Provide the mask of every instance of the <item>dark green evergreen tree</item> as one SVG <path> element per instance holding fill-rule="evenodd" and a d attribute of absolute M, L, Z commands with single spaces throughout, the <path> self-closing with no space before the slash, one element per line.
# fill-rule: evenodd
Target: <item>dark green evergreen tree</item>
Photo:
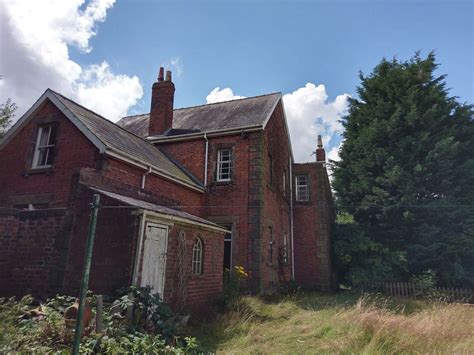
<path fill-rule="evenodd" d="M 444 75 L 435 76 L 437 66 L 434 53 L 423 59 L 418 54 L 408 61 L 382 60 L 368 77 L 360 74 L 361 85 L 356 89 L 359 97 L 350 99 L 349 113 L 343 120 L 345 130 L 340 162 L 334 163 L 334 187 L 341 213 L 353 215 L 353 222 L 340 223 L 336 229 L 335 244 L 336 258 L 342 266 L 348 280 L 353 283 L 407 279 L 433 269 L 440 285 L 474 285 L 474 133 L 473 106 L 460 103 L 448 94 Z"/>

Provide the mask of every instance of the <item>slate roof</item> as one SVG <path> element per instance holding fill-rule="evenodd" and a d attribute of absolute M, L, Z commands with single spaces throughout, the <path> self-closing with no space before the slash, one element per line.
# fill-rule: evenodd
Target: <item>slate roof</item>
<path fill-rule="evenodd" d="M 125 153 L 141 161 L 145 164 L 154 166 L 175 177 L 187 183 L 198 187 L 202 187 L 196 178 L 168 156 L 161 150 L 144 139 L 128 131 L 99 115 L 56 92 L 49 90 L 70 112 L 85 125 L 90 132 L 94 135 L 107 147 L 119 152 Z"/>
<path fill-rule="evenodd" d="M 176 135 L 179 130 L 187 130 L 201 132 L 245 127 L 246 126 L 253 126 L 262 125 L 265 121 L 272 113 L 281 97 L 281 93 L 270 94 L 223 102 L 178 109 L 173 110 L 173 127 L 167 135 Z M 129 116 L 125 117 L 117 122 L 118 125 L 135 134 L 142 137 L 148 137 L 149 114 L 141 114 L 143 115 Z"/>
<path fill-rule="evenodd" d="M 130 206 L 134 206 L 138 208 L 156 212 L 159 213 L 186 219 L 203 224 L 214 227 L 223 228 L 216 224 L 207 220 L 183 211 L 179 211 L 168 207 L 166 207 L 148 202 L 119 194 L 88 186 L 88 188 L 101 194 L 109 197 L 115 200 L 123 203 Z"/>

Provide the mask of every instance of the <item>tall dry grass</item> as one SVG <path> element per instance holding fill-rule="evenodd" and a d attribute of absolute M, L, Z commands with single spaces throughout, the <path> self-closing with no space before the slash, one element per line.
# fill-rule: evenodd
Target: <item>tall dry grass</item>
<path fill-rule="evenodd" d="M 231 310 L 221 315 L 211 324 L 202 325 L 196 335 L 210 352 L 226 354 L 414 354 L 474 354 L 474 305 L 462 304 L 451 304 L 432 301 L 397 299 L 387 299 L 370 295 L 359 298 L 357 295 L 340 293 L 335 295 L 311 293 L 270 301 L 256 297 L 245 297 Z"/>
<path fill-rule="evenodd" d="M 362 350 L 367 353 L 470 353 L 474 354 L 474 306 L 469 304 L 433 302 L 426 309 L 407 315 L 402 305 L 397 309 L 390 309 L 383 304 L 369 296 L 362 296 L 355 306 L 339 313 L 338 318 L 363 328 L 371 336 L 369 341 Z"/>

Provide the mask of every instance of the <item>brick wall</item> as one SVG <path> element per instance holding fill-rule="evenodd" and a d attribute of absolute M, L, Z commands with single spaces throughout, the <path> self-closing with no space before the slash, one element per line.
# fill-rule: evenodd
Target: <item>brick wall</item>
<path fill-rule="evenodd" d="M 305 174 L 309 177 L 310 195 L 310 200 L 307 202 L 299 202 L 294 199 L 294 229 L 295 275 L 296 280 L 304 286 L 310 288 L 314 288 L 324 290 L 329 290 L 331 286 L 331 271 L 330 240 L 333 217 L 331 192 L 326 168 L 324 163 L 316 163 L 296 164 L 293 165 L 293 175 Z M 292 186 L 296 194 L 296 186 Z"/>
<path fill-rule="evenodd" d="M 64 208 L 33 211 L 21 211 L 10 209 L 0 209 L 0 296 L 22 295 L 30 293 L 38 297 L 45 297 L 60 291 L 71 230 L 71 217 L 67 212 Z"/>
<path fill-rule="evenodd" d="M 221 295 L 223 278 L 223 253 L 224 235 L 222 233 L 175 224 L 170 231 L 168 238 L 168 246 L 165 289 L 165 300 L 173 305 L 177 308 L 189 308 L 198 311 L 204 312 L 214 305 Z M 194 242 L 196 238 L 201 238 L 203 245 L 203 263 L 201 275 L 192 275 L 192 250 Z"/>
<path fill-rule="evenodd" d="M 134 209 L 126 208 L 105 208 L 99 210 L 92 259 L 89 288 L 95 293 L 110 293 L 120 288 L 130 285 L 132 277 L 134 259 L 139 222 Z M 85 252 L 90 216 L 90 205 L 94 192 L 83 185 L 78 185 L 71 209 L 75 217 L 69 251 L 67 259 L 68 260 L 64 279 L 64 292 L 73 295 L 77 295 L 79 291 Z M 100 202 L 102 206 L 123 206 L 112 199 L 102 196 Z"/>
<path fill-rule="evenodd" d="M 290 220 L 289 177 L 289 167 L 290 151 L 283 113 L 283 108 L 280 102 L 275 110 L 265 129 L 263 152 L 263 179 L 264 203 L 263 218 L 261 228 L 261 247 L 262 276 L 261 287 L 268 292 L 276 291 L 279 283 L 288 282 L 291 278 Z M 288 259 L 285 264 L 282 255 L 285 235 L 287 242 Z M 285 191 L 283 187 L 283 177 L 285 173 Z"/>
<path fill-rule="evenodd" d="M 161 177 L 153 174 L 148 174 L 146 179 L 144 192 L 150 192 L 155 194 L 159 194 L 167 198 L 178 202 L 182 209 L 187 212 L 195 215 L 202 216 L 202 206 L 204 198 L 204 193 L 196 191 Z M 133 187 L 137 190 L 140 190 L 142 176 L 146 172 L 123 162 L 114 159 L 108 158 L 103 171 L 100 173 L 105 177 L 128 185 Z"/>
<path fill-rule="evenodd" d="M 197 178 L 201 181 L 204 181 L 204 168 L 205 146 L 205 142 L 204 138 L 200 138 L 195 140 L 180 142 L 176 142 L 169 144 L 161 144 L 160 146 L 164 151 L 170 155 L 184 166 Z"/>
<path fill-rule="evenodd" d="M 50 207 L 66 207 L 71 187 L 71 178 L 73 174 L 78 172 L 81 167 L 96 167 L 99 157 L 98 152 L 90 142 L 51 102 L 47 101 L 40 109 L 29 123 L 25 125 L 9 143 L 0 150 L 0 200 L 0 206 L 9 206 L 32 203 L 46 204 Z M 54 164 L 52 169 L 31 170 L 34 147 L 37 135 L 38 125 L 48 122 L 55 122 L 58 126 Z"/>

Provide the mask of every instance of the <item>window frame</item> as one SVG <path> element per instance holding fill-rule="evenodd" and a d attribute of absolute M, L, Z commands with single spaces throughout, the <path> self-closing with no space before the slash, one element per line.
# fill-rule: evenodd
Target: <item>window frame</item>
<path fill-rule="evenodd" d="M 53 123 L 39 125 L 37 131 L 31 167 L 31 169 L 40 169 L 51 168 L 53 165 L 55 156 L 55 152 L 57 132 L 57 126 Z M 47 162 L 50 160 L 50 164 L 39 165 L 39 161 L 41 157 L 41 150 L 46 150 L 46 156 L 44 160 Z M 41 145 L 41 142 L 45 129 L 49 129 L 48 134 L 45 145 Z M 53 140 L 51 136 L 54 131 Z"/>
<path fill-rule="evenodd" d="M 203 274 L 203 249 L 204 249 L 202 240 L 200 237 L 196 237 L 193 243 L 192 254 L 192 274 L 197 276 Z"/>
<path fill-rule="evenodd" d="M 310 191 L 309 176 L 306 174 L 300 174 L 295 176 L 295 187 L 296 193 L 295 195 L 296 201 L 301 202 L 308 202 L 310 199 Z M 302 187 L 306 187 L 306 191 L 305 196 L 304 198 L 301 198 L 300 190 Z M 299 178 L 305 178 L 306 180 L 306 184 L 303 184 L 305 185 L 299 183 Z"/>
<path fill-rule="evenodd" d="M 233 150 L 230 146 L 225 148 L 221 148 L 217 149 L 216 170 L 216 181 L 219 182 L 228 182 L 232 181 L 233 175 Z M 227 163 L 229 164 L 228 171 L 227 173 L 223 173 L 222 170 L 223 169 L 222 165 Z M 222 161 L 223 153 L 224 152 L 226 152 L 227 150 L 229 159 L 224 161 L 223 159 Z M 221 176 L 225 174 L 229 175 L 226 179 Z"/>

